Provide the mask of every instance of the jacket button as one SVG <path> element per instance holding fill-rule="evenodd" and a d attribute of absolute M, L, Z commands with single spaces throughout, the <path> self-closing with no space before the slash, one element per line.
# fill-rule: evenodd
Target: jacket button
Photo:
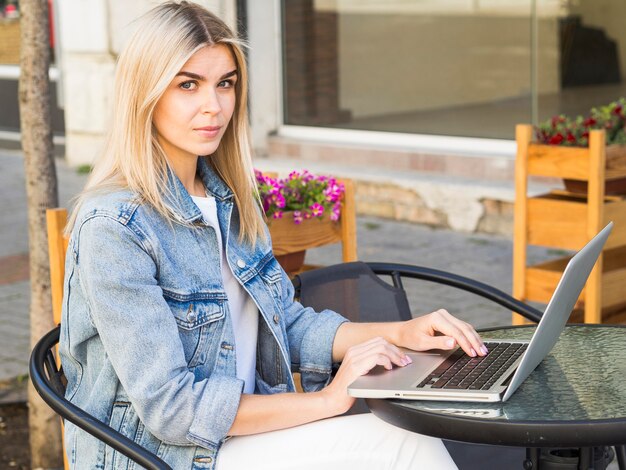
<path fill-rule="evenodd" d="M 275 324 L 278 324 L 279 322 L 279 317 L 278 315 L 274 315 L 273 320 Z"/>
<path fill-rule="evenodd" d="M 246 265 L 245 261 L 241 259 L 240 258 L 237 262 L 237 266 L 240 268 L 244 268 Z"/>

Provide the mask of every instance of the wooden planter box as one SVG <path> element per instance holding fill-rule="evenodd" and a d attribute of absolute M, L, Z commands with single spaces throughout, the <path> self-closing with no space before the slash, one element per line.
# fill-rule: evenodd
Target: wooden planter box
<path fill-rule="evenodd" d="M 267 222 L 272 240 L 274 255 L 278 257 L 284 255 L 330 244 L 342 243 L 342 262 L 351 262 L 357 260 L 356 221 L 356 212 L 354 196 L 354 183 L 348 179 L 339 180 L 344 186 L 345 190 L 342 202 L 340 219 L 335 222 L 331 221 L 329 212 L 320 218 L 307 219 L 298 225 L 294 223 L 292 213 L 286 212 L 281 219 L 272 219 Z M 284 269 L 290 274 L 295 274 L 299 269 Z"/>
<path fill-rule="evenodd" d="M 605 182 L 626 177 L 626 154 L 623 147 L 605 147 L 605 131 L 591 131 L 589 148 L 564 147 L 543 145 L 532 143 L 532 126 L 520 125 L 517 129 L 516 190 L 513 273 L 513 295 L 519 299 L 531 301 L 546 302 L 550 299 L 569 258 L 561 258 L 533 266 L 527 266 L 526 253 L 527 245 L 538 245 L 567 250 L 579 250 L 611 220 L 615 226 L 578 302 L 578 307 L 584 307 L 584 321 L 594 323 L 606 321 L 609 314 L 626 308 L 626 199 L 626 195 L 605 195 Z M 558 190 L 532 198 L 527 196 L 527 181 L 529 176 L 542 176 L 584 181 L 587 186 L 584 194 Z M 523 323 L 522 318 L 514 314 L 514 323 Z"/>
<path fill-rule="evenodd" d="M 283 255 L 329 244 L 342 242 L 340 221 L 335 222 L 331 221 L 329 215 L 327 214 L 320 218 L 315 218 L 304 220 L 300 225 L 294 224 L 292 213 L 286 212 L 281 219 L 272 219 L 268 224 L 273 244 L 273 251 L 275 255 Z"/>

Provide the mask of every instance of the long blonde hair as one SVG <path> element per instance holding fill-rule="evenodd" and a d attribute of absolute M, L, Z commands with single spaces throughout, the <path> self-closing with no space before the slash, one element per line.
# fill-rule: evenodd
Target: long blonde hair
<path fill-rule="evenodd" d="M 211 165 L 233 192 L 239 215 L 240 229 L 239 238 L 253 245 L 258 237 L 265 238 L 264 221 L 258 206 L 258 193 L 251 159 L 247 110 L 247 70 L 241 43 L 224 22 L 199 5 L 185 1 L 177 2 L 170 1 L 155 7 L 139 19 L 137 28 L 119 57 L 115 78 L 115 96 L 112 121 L 103 152 L 95 164 L 84 190 L 78 197 L 66 231 L 73 227 L 79 209 L 87 198 L 97 192 L 107 192 L 126 187 L 137 194 L 171 222 L 180 223 L 176 215 L 176 208 L 169 205 L 165 196 L 168 178 L 168 164 L 164 151 L 158 143 L 152 120 L 155 106 L 175 76 L 190 57 L 203 47 L 221 44 L 227 46 L 232 53 L 238 72 L 235 109 L 229 125 L 216 152 L 207 158 L 207 162 Z"/>

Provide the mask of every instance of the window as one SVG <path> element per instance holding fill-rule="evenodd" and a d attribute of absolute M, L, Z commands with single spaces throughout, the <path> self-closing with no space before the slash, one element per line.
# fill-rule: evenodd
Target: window
<path fill-rule="evenodd" d="M 286 124 L 426 134 L 513 139 L 515 124 L 548 117 L 561 112 L 585 112 L 589 107 L 616 99 L 621 94 L 620 54 L 626 55 L 626 43 L 620 48 L 621 37 L 626 41 L 626 4 L 617 0 L 283 0 L 284 115 Z"/>

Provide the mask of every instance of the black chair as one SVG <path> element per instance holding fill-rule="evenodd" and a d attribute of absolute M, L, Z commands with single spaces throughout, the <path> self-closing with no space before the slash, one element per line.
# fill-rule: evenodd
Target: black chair
<path fill-rule="evenodd" d="M 353 262 L 330 266 L 301 273 L 293 279 L 296 295 L 302 304 L 314 308 L 317 312 L 326 308 L 339 312 L 352 321 L 373 322 L 407 320 L 412 317 L 403 281 L 409 279 L 428 281 L 454 287 L 485 298 L 534 322 L 541 320 L 542 312 L 489 285 L 458 275 L 434 269 L 406 264 Z M 541 459 L 540 468 L 548 470 L 571 468 L 558 462 L 553 466 L 542 457 L 550 455 L 553 460 L 559 460 L 553 454 L 561 450 L 551 449 L 525 449 L 508 447 L 496 448 L 489 446 L 447 442 L 446 446 L 459 466 L 463 461 L 463 469 L 482 468 L 513 468 L 523 462 L 523 468 L 536 468 L 531 464 Z M 608 448 L 595 448 L 595 455 L 604 460 L 594 468 L 603 469 L 613 458 L 613 452 Z M 349 413 L 360 413 L 369 411 L 362 400 L 351 409 Z M 624 446 L 616 446 L 620 469 L 624 469 Z M 381 276 L 390 278 L 392 284 L 382 281 Z"/>
<path fill-rule="evenodd" d="M 150 470 L 171 470 L 171 467 L 158 457 L 65 399 L 66 382 L 62 369 L 58 367 L 55 358 L 54 350 L 59 341 L 61 327 L 57 326 L 43 337 L 36 345 L 32 352 L 29 364 L 30 378 L 37 392 L 50 407 L 65 420 L 70 421 L 82 429 L 142 466 Z"/>

